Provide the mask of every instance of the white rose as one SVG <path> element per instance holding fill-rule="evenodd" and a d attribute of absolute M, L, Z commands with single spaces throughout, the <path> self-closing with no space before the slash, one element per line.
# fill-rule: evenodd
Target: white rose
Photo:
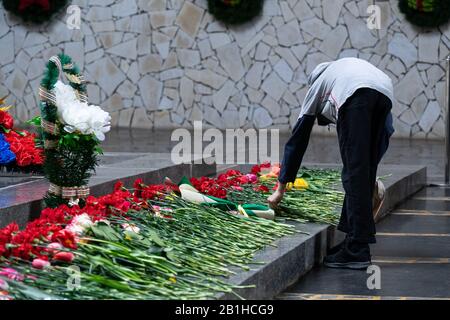
<path fill-rule="evenodd" d="M 98 140 L 103 141 L 105 138 L 105 133 L 110 132 L 110 123 L 111 119 L 110 115 L 98 106 L 80 102 L 76 97 L 74 89 L 70 86 L 58 81 L 55 85 L 56 105 L 58 108 L 58 115 L 62 123 L 65 124 L 64 129 L 70 133 L 78 131 L 82 134 L 92 134 L 96 136 Z"/>

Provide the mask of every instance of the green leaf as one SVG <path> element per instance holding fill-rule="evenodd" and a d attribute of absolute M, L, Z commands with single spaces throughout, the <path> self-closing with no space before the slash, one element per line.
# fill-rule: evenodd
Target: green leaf
<path fill-rule="evenodd" d="M 121 237 L 120 234 L 115 231 L 112 227 L 105 223 L 100 221 L 95 225 L 90 228 L 94 235 L 99 238 L 102 239 L 110 241 L 120 241 Z"/>
<path fill-rule="evenodd" d="M 0 130 L 1 128 L 3 132 L 8 133 L 12 130 L 8 129 L 7 129 L 1 125 L 0 126 Z"/>
<path fill-rule="evenodd" d="M 41 116 L 37 116 L 33 118 L 27 121 L 26 120 L 26 124 L 27 124 L 40 127 L 41 125 Z"/>
<path fill-rule="evenodd" d="M 162 247 L 166 246 L 165 245 L 164 241 L 159 237 L 155 231 L 151 230 L 148 233 L 149 236 L 152 241 L 158 245 Z"/>
<path fill-rule="evenodd" d="M 95 152 L 100 155 L 103 155 L 103 150 L 100 146 L 96 146 L 94 149 Z"/>
<path fill-rule="evenodd" d="M 136 241 L 137 240 L 139 240 L 143 237 L 141 236 L 135 232 L 126 230 L 125 232 L 124 230 L 124 234 L 126 238 L 129 238 Z"/>

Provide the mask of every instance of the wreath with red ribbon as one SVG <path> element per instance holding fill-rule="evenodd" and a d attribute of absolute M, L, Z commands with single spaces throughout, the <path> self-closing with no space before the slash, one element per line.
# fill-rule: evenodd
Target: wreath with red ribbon
<path fill-rule="evenodd" d="M 208 0 L 208 9 L 211 14 L 217 19 L 227 24 L 234 25 L 245 23 L 251 20 L 257 16 L 261 14 L 263 8 L 264 0 Z"/>
<path fill-rule="evenodd" d="M 400 11 L 404 13 L 408 21 L 418 26 L 425 27 L 436 27 L 441 25 L 449 21 L 450 17 L 450 0 L 400 0 L 399 5 Z"/>
<path fill-rule="evenodd" d="M 51 17 L 54 14 L 67 5 L 67 0 L 3 0 L 3 4 L 5 9 L 11 12 L 15 15 L 21 17 L 25 21 L 29 21 L 35 23 L 42 23 L 48 21 Z"/>

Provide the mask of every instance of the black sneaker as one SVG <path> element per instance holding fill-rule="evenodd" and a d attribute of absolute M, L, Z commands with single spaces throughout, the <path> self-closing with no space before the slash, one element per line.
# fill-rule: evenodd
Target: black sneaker
<path fill-rule="evenodd" d="M 341 248 L 337 253 L 326 256 L 324 260 L 324 266 L 332 268 L 343 268 L 359 270 L 367 269 L 371 264 L 370 248 L 369 248 L 368 244 L 355 244 L 348 241 L 345 246 L 344 244 Z"/>
<path fill-rule="evenodd" d="M 340 251 L 343 246 L 345 245 L 347 240 L 348 240 L 348 236 L 346 236 L 344 240 L 335 246 L 327 250 L 327 255 L 333 255 Z"/>

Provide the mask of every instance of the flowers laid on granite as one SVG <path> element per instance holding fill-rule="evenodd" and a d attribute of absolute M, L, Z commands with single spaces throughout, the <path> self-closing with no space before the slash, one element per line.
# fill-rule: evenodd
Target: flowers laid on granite
<path fill-rule="evenodd" d="M 339 180 L 339 174 L 333 170 L 302 169 L 282 203 L 282 208 L 275 221 L 262 219 L 267 195 L 275 185 L 279 165 L 263 164 L 252 168 L 252 173 L 245 174 L 236 170 L 231 170 L 214 178 L 202 178 L 183 179 L 178 186 L 167 179 L 162 185 L 146 185 L 139 179 L 134 182 L 133 189 L 127 189 L 119 182 L 112 193 L 99 197 L 87 196 L 84 206 L 63 204 L 55 208 L 44 208 L 39 218 L 29 223 L 20 231 L 18 224 L 13 223 L 0 230 L 0 278 L 3 282 L 1 291 L 5 299 L 199 299 L 212 298 L 219 292 L 232 292 L 236 287 L 222 278 L 233 274 L 230 265 L 247 270 L 255 252 L 279 238 L 295 232 L 293 227 L 284 223 L 285 219 L 326 222 L 332 218 L 342 194 L 334 189 L 333 185 Z M 66 285 L 72 274 L 76 271 L 82 285 L 73 290 Z M 218 193 L 222 198 L 209 195 Z M 212 188 L 215 183 L 221 187 Z"/>
<path fill-rule="evenodd" d="M 208 0 L 208 9 L 211 14 L 217 19 L 227 24 L 236 25 L 245 23 L 250 21 L 261 14 L 264 4 L 264 0 L 254 0 L 250 1 L 246 0 Z"/>
<path fill-rule="evenodd" d="M 66 6 L 67 2 L 66 0 L 3 0 L 3 5 L 5 9 L 13 13 L 17 16 L 21 17 L 25 21 L 30 21 L 34 23 L 42 23 L 48 21 L 51 17 L 53 15 L 61 9 Z"/>
<path fill-rule="evenodd" d="M 5 167 L 10 170 L 33 171 L 39 171 L 43 163 L 43 149 L 39 145 L 37 135 L 26 130 L 21 130 L 14 128 L 14 119 L 8 112 L 11 106 L 0 107 L 0 165 Z M 6 96 L 0 100 L 0 106 L 4 104 Z"/>
<path fill-rule="evenodd" d="M 344 193 L 335 188 L 340 180 L 340 173 L 334 170 L 302 168 L 295 179 L 294 183 L 288 183 L 285 195 L 276 212 L 277 217 L 290 219 L 302 222 L 315 222 L 336 225 L 339 217 L 339 208 L 342 204 Z M 228 191 L 228 198 L 232 201 L 251 201 L 257 203 L 264 203 L 270 190 L 275 190 L 277 186 L 277 180 L 280 170 L 279 164 L 272 165 L 267 163 L 262 165 L 253 167 L 252 172 L 258 175 L 258 184 L 250 186 L 243 185 L 241 190 L 237 191 L 232 189 Z"/>
<path fill-rule="evenodd" d="M 39 92 L 40 97 L 41 117 L 34 119 L 33 123 L 41 125 L 45 151 L 44 173 L 51 184 L 45 200 L 46 205 L 50 207 L 56 207 L 61 204 L 83 205 L 89 193 L 88 181 L 98 161 L 98 154 L 102 152 L 98 145 L 105 139 L 105 135 L 110 129 L 111 116 L 97 106 L 89 105 L 86 92 L 83 76 L 79 74 L 79 70 L 68 55 L 61 54 L 51 58 L 48 62 Z M 68 80 L 69 84 L 65 84 L 58 79 L 63 76 Z"/>
<path fill-rule="evenodd" d="M 343 201 L 343 193 L 335 189 L 336 185 L 340 180 L 340 173 L 334 170 L 312 169 L 303 168 L 294 182 L 287 185 L 287 191 L 276 216 L 283 218 L 288 218 L 303 222 L 322 222 L 336 225 L 339 215 L 337 210 Z M 235 203 L 246 203 L 265 204 L 269 191 L 276 188 L 277 180 L 280 170 L 280 164 L 264 163 L 253 167 L 250 174 L 244 174 L 236 170 L 231 170 L 214 178 L 191 178 L 192 185 L 202 193 Z"/>
<path fill-rule="evenodd" d="M 449 21 L 450 17 L 450 2 L 447 0 L 399 0 L 399 7 L 401 12 L 404 13 L 408 21 L 416 25 L 423 27 L 437 27 Z"/>
<path fill-rule="evenodd" d="M 84 207 L 62 205 L 56 208 L 45 208 L 38 219 L 31 222 L 22 230 L 14 223 L 0 230 L 0 273 L 0 277 L 6 284 L 8 297 L 19 299 L 45 298 L 50 299 L 196 299 L 213 298 L 217 292 L 232 292 L 235 287 L 220 277 L 233 274 L 229 266 L 235 266 L 247 269 L 255 252 L 278 238 L 295 232 L 291 226 L 255 217 L 248 218 L 235 216 L 219 208 L 204 206 L 184 200 L 178 192 L 184 189 L 168 184 L 146 186 L 141 180 L 137 180 L 132 190 L 125 189 L 121 183 L 116 184 L 114 191 L 110 194 L 97 198 L 89 196 Z M 68 273 L 75 265 L 78 269 L 82 284 L 77 290 L 67 289 Z"/>
<path fill-rule="evenodd" d="M 260 204 L 246 203 L 235 203 L 223 198 L 219 198 L 201 193 L 196 189 L 192 185 L 186 178 L 183 178 L 179 186 L 181 197 L 185 200 L 203 205 L 204 206 L 209 206 L 222 209 L 231 213 L 247 217 L 251 216 L 255 216 L 266 219 L 273 220 L 275 217 L 275 212 L 266 205 L 261 203 Z M 248 179 L 239 172 L 234 170 L 231 170 L 225 174 L 219 176 L 218 180 L 230 186 L 235 190 L 239 190 L 240 186 L 238 185 L 249 183 Z M 229 176 L 229 180 L 235 182 L 223 181 L 223 179 L 228 179 Z"/>

